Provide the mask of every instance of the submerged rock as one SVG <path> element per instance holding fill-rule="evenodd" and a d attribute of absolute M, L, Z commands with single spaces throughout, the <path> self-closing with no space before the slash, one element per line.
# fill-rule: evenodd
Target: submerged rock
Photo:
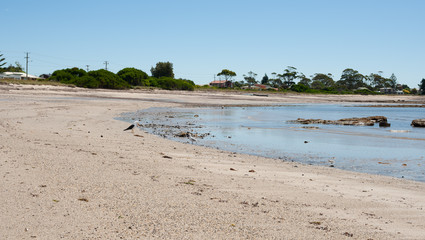
<path fill-rule="evenodd" d="M 416 127 L 425 127 L 425 119 L 416 119 L 412 121 L 411 126 Z"/>

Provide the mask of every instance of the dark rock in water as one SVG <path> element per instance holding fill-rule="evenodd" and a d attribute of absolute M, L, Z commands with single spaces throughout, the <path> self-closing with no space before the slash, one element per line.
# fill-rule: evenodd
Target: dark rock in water
<path fill-rule="evenodd" d="M 188 133 L 186 132 L 181 132 L 174 135 L 177 137 L 182 137 L 180 138 L 187 137 L 188 137 Z"/>
<path fill-rule="evenodd" d="M 333 124 L 340 125 L 358 126 L 373 126 L 375 123 L 376 122 L 372 120 L 367 118 L 347 118 L 345 119 L 335 120 Z"/>
<path fill-rule="evenodd" d="M 360 126 L 372 126 L 376 123 L 387 123 L 387 118 L 383 116 L 369 116 L 371 117 L 355 118 L 348 118 L 336 120 L 311 119 L 305 119 L 299 118 L 296 120 L 290 121 L 288 121 L 293 123 L 308 124 L 330 124 L 339 125 Z"/>
<path fill-rule="evenodd" d="M 335 124 L 344 125 L 363 126 L 372 126 L 376 123 L 387 123 L 387 118 L 383 116 L 369 116 L 371 117 L 355 118 L 349 118 L 337 120 Z"/>
<path fill-rule="evenodd" d="M 387 122 L 387 118 L 384 116 L 371 116 L 366 118 L 379 123 L 384 122 L 386 123 Z"/>
<path fill-rule="evenodd" d="M 412 121 L 411 126 L 416 127 L 425 127 L 425 119 L 416 119 Z"/>
<path fill-rule="evenodd" d="M 384 122 L 380 122 L 379 125 L 379 127 L 389 127 L 392 125 L 390 123 Z"/>
<path fill-rule="evenodd" d="M 308 124 L 326 124 L 326 120 L 318 119 L 307 119 L 299 118 L 296 120 L 288 121 L 293 123 Z"/>

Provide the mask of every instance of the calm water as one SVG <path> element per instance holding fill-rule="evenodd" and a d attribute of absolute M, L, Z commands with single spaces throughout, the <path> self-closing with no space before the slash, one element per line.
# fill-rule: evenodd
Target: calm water
<path fill-rule="evenodd" d="M 385 175 L 425 182 L 425 128 L 414 128 L 409 125 L 413 119 L 425 118 L 425 108 L 392 108 L 360 107 L 352 105 L 297 104 L 277 107 L 258 107 L 196 108 L 168 109 L 154 108 L 134 113 L 125 113 L 121 119 L 130 122 L 134 119 L 142 119 L 146 131 L 178 141 L 189 142 L 187 138 L 176 137 L 176 134 L 188 131 L 198 135 L 195 144 L 207 146 L 235 152 L 246 153 L 308 164 L 329 166 L 354 171 Z M 307 125 L 288 123 L 289 120 L 294 120 L 298 118 L 319 118 L 329 120 L 334 120 L 351 117 L 366 117 L 376 115 L 386 116 L 392 127 L 384 128 L 363 126 Z"/>

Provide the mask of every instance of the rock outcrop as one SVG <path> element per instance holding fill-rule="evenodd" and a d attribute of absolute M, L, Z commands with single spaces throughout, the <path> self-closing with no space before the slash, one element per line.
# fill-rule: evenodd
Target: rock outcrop
<path fill-rule="evenodd" d="M 425 119 L 416 119 L 412 121 L 411 126 L 416 127 L 425 127 Z"/>
<path fill-rule="evenodd" d="M 387 118 L 383 116 L 369 116 L 371 117 L 355 118 L 347 118 L 336 120 L 311 119 L 306 119 L 300 118 L 296 119 L 298 120 L 288 121 L 293 123 L 310 124 L 330 124 L 339 125 L 360 126 L 372 126 L 376 123 L 379 123 L 381 127 L 382 126 L 389 126 L 389 123 L 387 123 Z"/>

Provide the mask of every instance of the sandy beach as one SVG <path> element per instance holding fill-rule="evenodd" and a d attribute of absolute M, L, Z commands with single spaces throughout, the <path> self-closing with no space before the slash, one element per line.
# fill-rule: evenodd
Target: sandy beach
<path fill-rule="evenodd" d="M 229 152 L 176 142 L 136 130 L 134 134 L 123 130 L 129 124 L 113 119 L 123 113 L 154 107 L 178 107 L 202 105 L 263 105 L 304 102 L 309 103 L 340 102 L 396 103 L 404 104 L 425 103 L 425 98 L 417 96 L 383 96 L 270 94 L 267 98 L 234 92 L 175 92 L 159 90 L 131 90 L 127 91 L 93 90 L 64 87 L 19 85 L 0 85 L 0 211 L 0 239 L 425 239 L 425 183 L 395 178 L 344 171 L 328 167 L 311 166 Z"/>

